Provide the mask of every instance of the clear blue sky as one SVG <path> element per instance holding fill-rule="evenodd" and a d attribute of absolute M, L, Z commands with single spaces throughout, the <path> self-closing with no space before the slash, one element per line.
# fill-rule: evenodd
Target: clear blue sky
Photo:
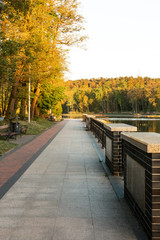
<path fill-rule="evenodd" d="M 154 77 L 160 77 L 160 0 L 79 0 L 81 3 L 81 12 L 86 20 L 86 31 L 89 37 L 89 39 L 86 44 L 87 50 L 72 48 L 70 55 L 70 73 L 66 75 L 69 79 L 74 80 L 84 78 L 113 77 L 126 76 L 138 76 L 136 75 Z"/>

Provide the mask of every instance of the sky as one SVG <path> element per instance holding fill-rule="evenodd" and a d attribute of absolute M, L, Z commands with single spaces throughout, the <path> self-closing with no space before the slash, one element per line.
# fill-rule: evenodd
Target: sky
<path fill-rule="evenodd" d="M 86 79 L 96 78 L 105 77 L 103 78 L 126 76 L 131 76 L 135 77 L 140 76 L 144 77 L 146 76 L 154 78 L 156 77 L 160 77 L 160 13 L 159 15 L 160 7 L 160 0 L 79 0 L 81 4 L 80 12 L 84 17 L 86 21 L 84 25 L 86 28 L 86 32 L 89 38 L 85 44 L 87 50 L 75 48 L 71 48 L 69 61 L 70 61 L 69 67 L 70 71 L 67 75 L 67 78 L 71 80 Z"/>

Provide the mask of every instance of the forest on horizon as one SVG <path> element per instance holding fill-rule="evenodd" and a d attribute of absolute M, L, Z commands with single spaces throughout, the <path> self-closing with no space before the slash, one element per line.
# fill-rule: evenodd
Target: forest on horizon
<path fill-rule="evenodd" d="M 85 79 L 65 82 L 66 93 L 66 97 L 63 104 L 63 113 L 76 112 L 82 112 L 103 113 L 120 112 L 145 113 L 160 112 L 160 78 L 153 79 L 148 77 L 142 77 L 138 76 L 137 78 L 131 77 L 108 78 L 90 79 Z"/>

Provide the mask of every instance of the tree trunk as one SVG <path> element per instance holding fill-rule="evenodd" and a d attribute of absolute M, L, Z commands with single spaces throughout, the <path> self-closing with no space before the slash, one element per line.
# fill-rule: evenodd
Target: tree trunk
<path fill-rule="evenodd" d="M 1 104 L 1 115 L 4 111 L 4 93 L 3 89 L 4 89 L 3 83 L 3 79 L 2 81 L 1 90 L 2 88 L 1 92 L 2 91 Z"/>
<path fill-rule="evenodd" d="M 32 102 L 31 107 L 31 120 L 33 120 L 35 113 L 35 109 L 36 105 L 40 92 L 40 83 L 38 83 L 37 86 L 37 88 L 35 92 L 35 96 Z"/>
<path fill-rule="evenodd" d="M 20 115 L 20 119 L 23 120 L 25 119 L 26 105 L 26 98 L 22 98 L 21 101 Z"/>
<path fill-rule="evenodd" d="M 19 84 L 19 80 L 18 80 L 13 84 L 10 97 L 8 106 L 6 114 L 6 118 L 9 118 L 7 119 L 15 117 L 17 108 L 18 98 L 18 92 Z"/>
<path fill-rule="evenodd" d="M 35 116 L 38 117 L 39 117 L 39 110 L 37 105 L 36 103 L 35 110 Z"/>
<path fill-rule="evenodd" d="M 106 102 L 106 113 L 110 112 L 110 108 L 109 101 L 108 99 Z"/>

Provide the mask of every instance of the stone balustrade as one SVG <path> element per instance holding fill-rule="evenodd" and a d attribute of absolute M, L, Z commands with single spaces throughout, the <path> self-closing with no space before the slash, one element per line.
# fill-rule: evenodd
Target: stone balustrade
<path fill-rule="evenodd" d="M 86 122 L 88 121 L 89 131 L 90 129 L 102 144 L 102 147 L 105 147 L 105 153 L 106 163 L 110 170 L 113 175 L 117 175 L 119 176 L 124 175 L 124 195 L 135 214 L 139 219 L 147 233 L 149 237 L 149 239 L 156 240 L 160 239 L 160 134 L 156 133 L 144 132 L 138 132 L 136 127 L 124 124 L 105 123 L 99 119 L 97 119 L 93 116 L 86 115 Z"/>

